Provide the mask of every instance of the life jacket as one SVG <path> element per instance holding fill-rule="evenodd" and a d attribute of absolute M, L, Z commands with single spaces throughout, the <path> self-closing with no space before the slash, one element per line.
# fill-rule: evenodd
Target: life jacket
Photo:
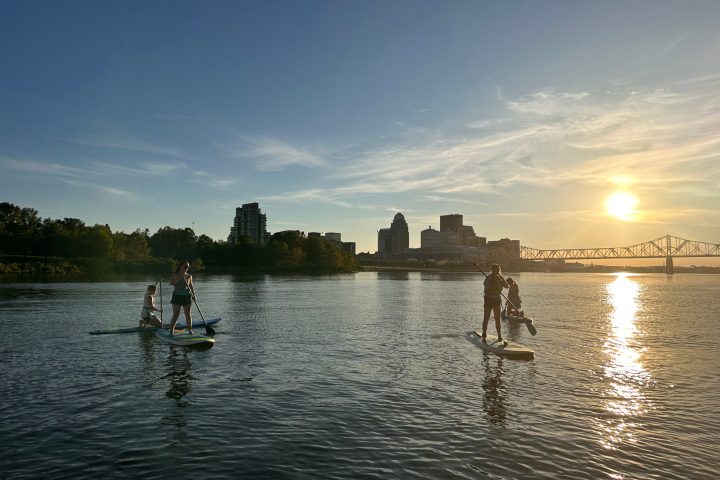
<path fill-rule="evenodd" d="M 490 296 L 500 296 L 503 288 L 507 286 L 506 282 L 502 276 L 498 274 L 491 274 L 485 279 L 484 284 L 484 291 L 485 295 Z"/>

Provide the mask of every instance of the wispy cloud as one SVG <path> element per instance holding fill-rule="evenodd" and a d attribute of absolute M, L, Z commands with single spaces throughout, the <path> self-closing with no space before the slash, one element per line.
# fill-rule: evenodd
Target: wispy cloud
<path fill-rule="evenodd" d="M 14 171 L 26 172 L 38 174 L 77 178 L 86 176 L 88 172 L 84 169 L 55 163 L 30 160 L 21 160 L 0 156 L 0 162 L 4 167 Z"/>
<path fill-rule="evenodd" d="M 136 203 L 140 203 L 142 199 L 141 196 L 133 192 L 109 186 L 96 183 L 64 179 L 61 179 L 62 182 L 70 185 L 77 186 L 87 189 L 91 189 L 99 192 L 110 198 L 119 199 L 126 202 Z"/>
<path fill-rule="evenodd" d="M 237 177 L 220 176 L 203 171 L 195 171 L 193 177 L 193 182 L 201 184 L 214 189 L 225 190 L 236 186 L 242 183 L 242 179 Z"/>
<path fill-rule="evenodd" d="M 150 154 L 168 156 L 177 158 L 188 159 L 187 155 L 177 149 L 160 146 L 134 138 L 128 135 L 112 135 L 104 134 L 102 135 L 87 135 L 76 137 L 61 138 L 60 140 L 79 145 L 102 148 L 117 149 L 139 152 Z"/>
<path fill-rule="evenodd" d="M 185 163 L 179 162 L 149 162 L 141 163 L 135 166 L 120 165 L 106 162 L 91 160 L 87 163 L 95 172 L 122 176 L 165 176 L 174 174 L 180 171 L 187 171 L 191 169 Z"/>
<path fill-rule="evenodd" d="M 326 162 L 316 153 L 277 139 L 261 136 L 238 135 L 236 139 L 228 142 L 215 142 L 215 146 L 223 151 L 232 158 L 253 160 L 257 169 L 263 171 L 279 171 L 293 165 L 311 168 L 326 166 Z"/>
<path fill-rule="evenodd" d="M 611 186 L 613 177 L 624 175 L 635 178 L 648 187 L 666 185 L 691 191 L 700 183 L 717 184 L 717 176 L 707 177 L 708 168 L 715 171 L 720 152 L 720 120 L 720 77 L 706 77 L 695 82 L 667 85 L 660 88 L 629 88 L 625 86 L 602 92 L 566 92 L 544 91 L 506 101 L 506 116 L 466 123 L 475 134 L 455 133 L 434 134 L 424 142 L 396 143 L 360 152 L 352 163 L 337 167 L 329 176 L 343 183 L 336 191 L 347 195 L 385 191 L 423 191 L 434 194 L 456 192 L 497 192 L 516 185 L 551 187 L 563 182 Z"/>
<path fill-rule="evenodd" d="M 309 189 L 298 191 L 290 192 L 286 194 L 279 194 L 261 197 L 261 201 L 274 202 L 285 202 L 300 203 L 310 201 L 321 203 L 326 203 L 333 204 L 344 207 L 353 207 L 350 203 L 335 199 L 332 195 L 327 195 L 326 192 L 320 189 Z"/>

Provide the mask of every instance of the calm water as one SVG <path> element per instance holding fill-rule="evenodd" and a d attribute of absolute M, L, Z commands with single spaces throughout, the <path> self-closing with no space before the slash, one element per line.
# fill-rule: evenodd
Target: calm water
<path fill-rule="evenodd" d="M 148 279 L 94 283 L 0 283 L 0 319 L 4 326 L 0 343 L 1 431 L 0 478 L 315 478 L 716 478 L 719 472 L 720 414 L 720 276 L 688 275 L 512 274 L 520 285 L 524 311 L 535 319 L 538 336 L 503 322 L 506 337 L 536 349 L 535 361 L 513 361 L 485 354 L 462 336 L 480 324 L 478 302 L 483 276 L 474 274 L 368 273 L 329 277 L 196 277 L 199 304 L 207 318 L 221 316 L 215 347 L 204 352 L 171 347 L 150 334 L 88 335 L 89 330 L 134 324 Z"/>

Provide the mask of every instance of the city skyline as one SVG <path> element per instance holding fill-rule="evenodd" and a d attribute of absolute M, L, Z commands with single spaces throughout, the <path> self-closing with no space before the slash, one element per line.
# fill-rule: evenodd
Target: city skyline
<path fill-rule="evenodd" d="M 0 200 L 36 209 L 43 218 L 71 217 L 121 230 L 191 227 L 217 240 L 225 240 L 234 209 L 246 202 L 260 202 L 268 216 L 267 231 L 340 232 L 357 243 L 357 252 L 377 250 L 377 233 L 399 212 L 408 220 L 410 247 L 420 247 L 420 232 L 446 214 L 461 213 L 482 237 L 520 239 L 522 245 L 540 249 L 627 246 L 669 234 L 697 241 L 720 243 L 720 168 L 717 161 L 720 125 L 720 31 L 718 2 L 613 2 L 574 4 L 550 1 L 506 4 L 458 2 L 335 3 L 331 2 L 215 2 L 212 7 L 193 2 L 78 2 L 5 3 L 0 21 L 0 49 L 7 73 L 0 78 L 0 169 Z M 694 263 L 718 265 L 718 259 L 694 259 Z"/>

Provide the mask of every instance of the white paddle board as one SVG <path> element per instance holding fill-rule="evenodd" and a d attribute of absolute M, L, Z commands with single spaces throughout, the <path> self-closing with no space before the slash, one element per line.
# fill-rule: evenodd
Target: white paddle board
<path fill-rule="evenodd" d="M 465 333 L 465 337 L 470 341 L 483 350 L 502 356 L 515 359 L 525 359 L 530 360 L 534 358 L 534 351 L 531 349 L 520 344 L 506 340 L 504 343 L 498 341 L 497 337 L 487 333 L 484 343 L 481 337 L 481 332 L 473 331 Z"/>
<path fill-rule="evenodd" d="M 212 346 L 215 341 L 213 338 L 197 333 L 189 333 L 176 330 L 174 335 L 170 335 L 169 330 L 157 330 L 156 335 L 161 339 L 171 344 L 181 346 Z"/>

